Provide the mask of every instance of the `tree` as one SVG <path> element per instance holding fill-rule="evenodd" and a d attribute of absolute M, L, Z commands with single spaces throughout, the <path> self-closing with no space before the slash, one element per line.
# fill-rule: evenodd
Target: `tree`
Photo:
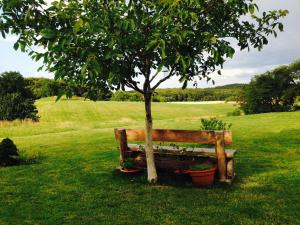
<path fill-rule="evenodd" d="M 69 82 L 86 84 L 90 86 L 108 86 L 114 89 L 124 89 L 128 87 L 144 95 L 146 118 L 146 156 L 149 182 L 154 183 L 157 179 L 152 146 L 152 124 L 151 101 L 154 90 L 171 77 L 177 76 L 185 89 L 189 81 L 200 78 L 210 80 L 209 74 L 222 66 L 226 59 L 235 55 L 233 39 L 241 49 L 261 48 L 268 43 L 267 36 L 272 35 L 277 35 L 276 30 L 283 31 L 283 24 L 277 21 L 288 14 L 286 10 L 272 11 L 255 16 L 258 6 L 251 0 L 186 0 L 155 0 L 151 1 L 131 0 L 66 0 L 54 1 L 50 6 L 46 6 L 43 0 L 1 0 L 0 6 L 3 11 L 0 22 L 0 29 L 4 37 L 9 33 L 17 35 L 19 38 L 14 47 L 28 52 L 34 60 L 44 59 L 44 68 L 55 73 L 55 78 Z M 40 52 L 32 50 L 31 46 L 43 46 L 46 51 Z M 244 15 L 250 15 L 252 19 L 248 21 Z M 167 75 L 160 75 L 163 70 Z"/>
<path fill-rule="evenodd" d="M 294 104 L 296 98 L 300 93 L 300 61 L 297 61 L 292 64 L 287 66 L 281 66 L 273 70 L 257 76 L 253 78 L 248 86 L 246 86 L 241 98 L 241 108 L 244 110 L 245 114 L 264 113 L 269 112 L 273 112 L 290 111 Z"/>
<path fill-rule="evenodd" d="M 25 84 L 26 84 L 24 79 L 20 73 L 16 72 L 7 72 L 0 74 L 0 120 L 30 119 L 38 121 L 37 110 L 34 104 L 34 95 L 30 90 L 26 88 Z"/>

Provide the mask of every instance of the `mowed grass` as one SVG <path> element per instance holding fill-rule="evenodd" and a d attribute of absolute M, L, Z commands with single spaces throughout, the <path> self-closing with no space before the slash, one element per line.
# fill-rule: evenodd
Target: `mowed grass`
<path fill-rule="evenodd" d="M 199 129 L 201 118 L 215 116 L 233 124 L 234 145 L 230 147 L 237 149 L 236 164 L 237 177 L 232 186 L 218 184 L 211 188 L 197 188 L 189 183 L 180 183 L 162 176 L 158 184 L 153 186 L 147 184 L 145 174 L 138 177 L 125 177 L 115 172 L 118 162 L 117 142 L 114 140 L 113 127 L 130 127 L 135 128 L 144 126 L 144 112 L 143 103 L 123 102 L 96 102 L 77 100 L 55 102 L 52 97 L 37 101 L 41 121 L 37 123 L 15 121 L 0 123 L 0 138 L 11 137 L 19 147 L 28 154 L 42 153 L 42 160 L 37 164 L 0 168 L 0 224 L 109 224 L 300 224 L 300 121 L 300 112 L 262 114 L 249 116 L 226 117 L 227 113 L 233 111 L 234 106 L 230 104 L 206 105 L 189 105 L 158 103 L 153 103 L 154 124 L 155 128 L 186 129 Z"/>

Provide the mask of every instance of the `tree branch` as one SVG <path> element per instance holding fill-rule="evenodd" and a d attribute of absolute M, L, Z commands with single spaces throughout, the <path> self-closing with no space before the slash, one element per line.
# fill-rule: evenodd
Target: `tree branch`
<path fill-rule="evenodd" d="M 173 74 L 175 67 L 174 65 L 173 67 L 168 75 L 160 80 L 161 81 L 158 81 L 156 85 L 155 84 L 151 90 L 152 90 L 152 91 L 156 89 L 158 86 L 159 88 L 159 85 L 170 78 Z"/>
<path fill-rule="evenodd" d="M 131 79 L 126 81 L 126 87 L 127 85 L 130 89 L 131 88 L 136 91 L 142 94 L 144 94 L 143 90 L 142 90 L 137 86 L 137 82 L 136 82 Z"/>
<path fill-rule="evenodd" d="M 149 82 L 151 83 L 157 76 L 159 73 L 158 71 L 154 76 L 153 74 L 153 76 L 150 80 Z"/>

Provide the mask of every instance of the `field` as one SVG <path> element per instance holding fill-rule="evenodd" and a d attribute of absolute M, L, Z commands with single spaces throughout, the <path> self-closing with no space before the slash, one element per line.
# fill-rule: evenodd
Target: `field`
<path fill-rule="evenodd" d="M 94 102 L 77 99 L 69 101 L 65 100 L 55 103 L 54 98 L 45 98 L 37 102 L 41 119 L 40 123 L 24 122 L 0 122 L 0 138 L 11 137 L 20 149 L 30 155 L 41 154 L 42 158 L 39 163 L 12 167 L 0 168 L 0 224 L 8 225 L 23 224 L 40 224 L 44 225 L 69 224 L 190 224 L 300 224 L 300 112 L 260 114 L 261 115 L 226 117 L 227 113 L 234 110 L 234 106 L 230 104 L 198 105 L 189 105 L 158 103 L 153 104 L 154 124 L 156 128 L 191 129 L 199 129 L 201 118 L 216 116 L 227 122 L 233 123 L 234 149 L 238 149 L 236 164 L 237 178 L 232 186 L 217 185 L 212 188 L 196 188 L 190 183 L 175 183 L 163 174 L 158 185 L 152 186 L 147 184 L 145 175 L 132 178 L 125 177 L 115 172 L 118 161 L 117 145 L 113 135 L 113 127 L 143 127 L 144 123 L 143 103 L 131 102 Z"/>

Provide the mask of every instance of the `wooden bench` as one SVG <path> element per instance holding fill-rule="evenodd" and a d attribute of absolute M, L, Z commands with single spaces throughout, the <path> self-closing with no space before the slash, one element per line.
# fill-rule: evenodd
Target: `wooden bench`
<path fill-rule="evenodd" d="M 161 142 L 153 146 L 154 150 L 155 163 L 158 170 L 169 171 L 174 171 L 180 169 L 189 169 L 190 166 L 203 163 L 212 162 L 217 164 L 219 181 L 231 183 L 235 175 L 234 168 L 234 156 L 237 150 L 225 150 L 225 145 L 232 144 L 232 133 L 229 131 L 207 131 L 185 130 L 175 130 L 155 129 L 152 136 L 154 142 Z M 115 129 L 115 139 L 119 142 L 120 158 L 120 164 L 129 157 L 134 158 L 138 166 L 142 168 L 146 168 L 145 145 L 141 144 L 128 144 L 128 141 L 142 142 L 145 141 L 145 133 L 144 129 Z M 179 142 L 187 143 L 208 144 L 214 145 L 214 148 L 204 148 L 182 147 L 172 144 L 171 143 L 168 147 L 164 142 L 174 143 Z"/>

